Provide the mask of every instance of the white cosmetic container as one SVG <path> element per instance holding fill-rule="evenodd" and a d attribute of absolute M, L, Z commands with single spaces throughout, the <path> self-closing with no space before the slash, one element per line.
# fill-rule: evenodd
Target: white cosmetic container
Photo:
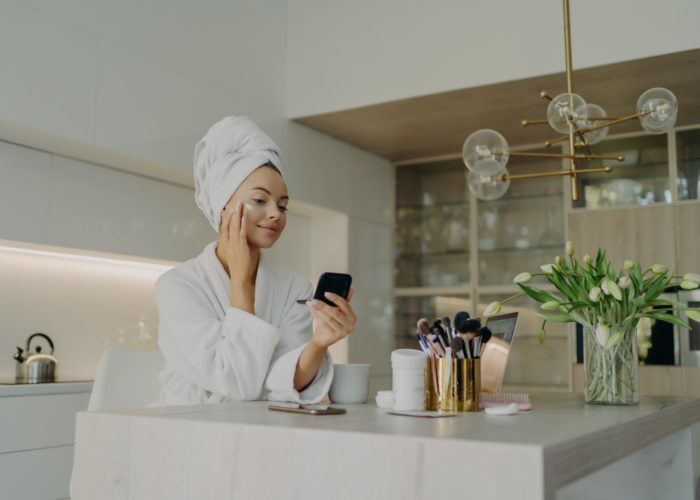
<path fill-rule="evenodd" d="M 420 350 L 404 349 L 399 349 L 392 352 L 391 356 L 392 372 L 392 385 L 394 400 L 393 405 L 393 409 L 398 411 L 419 410 L 425 410 L 425 387 L 424 389 L 425 380 L 426 354 Z"/>

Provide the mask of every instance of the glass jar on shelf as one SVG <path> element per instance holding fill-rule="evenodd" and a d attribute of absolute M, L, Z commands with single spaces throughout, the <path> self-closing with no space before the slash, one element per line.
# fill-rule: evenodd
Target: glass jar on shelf
<path fill-rule="evenodd" d="M 669 185 L 667 136 L 663 135 L 645 135 L 638 137 L 606 140 L 600 143 L 590 146 L 591 153 L 599 155 L 624 155 L 624 160 L 620 162 L 611 160 L 580 161 L 579 168 L 599 168 L 609 165 L 613 167 L 612 173 L 595 173 L 578 176 L 579 200 L 572 202 L 572 208 L 595 208 L 631 205 L 647 205 L 655 203 L 671 203 L 671 197 Z"/>
<path fill-rule="evenodd" d="M 676 136 L 677 170 L 677 178 L 678 200 L 696 200 L 700 199 L 700 129 L 677 131 Z"/>

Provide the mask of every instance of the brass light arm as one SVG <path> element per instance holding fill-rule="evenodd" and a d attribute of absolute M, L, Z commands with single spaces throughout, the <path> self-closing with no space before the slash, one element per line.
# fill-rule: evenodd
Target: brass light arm
<path fill-rule="evenodd" d="M 638 118 L 643 115 L 650 113 L 652 111 L 648 111 L 639 113 L 622 117 L 588 128 L 579 130 L 583 134 L 591 131 L 610 126 L 620 123 Z M 567 134 L 566 136 L 562 136 L 552 140 L 547 141 L 544 143 L 545 147 L 549 147 L 553 144 L 567 140 L 569 137 Z"/>
<path fill-rule="evenodd" d="M 552 158 L 571 158 L 585 160 L 591 160 L 596 159 L 609 160 L 624 161 L 624 155 L 599 155 L 579 154 L 569 155 L 571 154 L 548 153 L 517 152 L 512 152 L 508 152 L 509 156 L 531 157 Z M 502 153 L 493 152 L 494 155 L 502 155 Z"/>
<path fill-rule="evenodd" d="M 528 174 L 508 175 L 502 175 L 500 179 L 504 182 L 507 180 L 524 179 L 554 176 L 572 175 L 571 170 L 561 170 L 559 171 Z M 577 169 L 575 174 L 600 173 L 609 173 L 613 170 L 611 166 L 606 166 L 601 168 L 583 169 Z"/>
<path fill-rule="evenodd" d="M 530 120 L 524 119 L 520 122 L 523 127 L 527 127 L 529 125 L 539 125 L 548 124 L 548 120 Z"/>

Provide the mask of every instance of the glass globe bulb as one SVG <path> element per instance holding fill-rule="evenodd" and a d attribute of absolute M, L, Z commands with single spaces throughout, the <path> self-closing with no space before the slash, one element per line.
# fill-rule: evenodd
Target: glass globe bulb
<path fill-rule="evenodd" d="M 479 174 L 488 175 L 494 174 L 506 165 L 509 155 L 509 147 L 507 141 L 499 132 L 489 129 L 482 129 L 472 133 L 465 141 L 463 146 L 462 157 L 465 164 L 469 170 Z"/>
<path fill-rule="evenodd" d="M 508 175 L 507 169 L 503 166 L 499 166 L 499 170 L 492 174 L 482 174 L 478 173 L 473 170 L 469 170 L 467 176 L 467 182 L 469 189 L 478 199 L 488 201 L 497 199 L 503 196 L 509 187 L 510 179 L 503 180 L 502 175 Z M 495 168 L 495 160 L 488 160 L 481 160 L 487 162 L 494 162 L 489 168 Z"/>
<path fill-rule="evenodd" d="M 605 117 L 606 113 L 603 108 L 595 104 L 586 104 L 586 119 L 579 119 L 575 122 L 578 129 L 582 129 L 589 128 L 603 124 L 605 122 L 601 120 L 591 120 L 591 118 L 596 118 Z M 610 127 L 604 127 L 583 134 L 588 144 L 595 144 L 601 141 L 608 133 Z"/>
<path fill-rule="evenodd" d="M 636 108 L 637 112 L 642 114 L 639 118 L 642 128 L 650 134 L 659 134 L 667 132 L 675 125 L 678 109 L 678 104 L 675 95 L 670 91 L 664 88 L 653 88 L 644 92 L 638 99 Z"/>
<path fill-rule="evenodd" d="M 556 131 L 565 134 L 569 134 L 569 123 L 573 123 L 575 127 L 578 120 L 586 120 L 587 116 L 586 109 L 586 101 L 580 96 L 573 93 L 562 93 L 555 97 L 549 104 L 547 108 L 547 119 L 551 127 Z"/>

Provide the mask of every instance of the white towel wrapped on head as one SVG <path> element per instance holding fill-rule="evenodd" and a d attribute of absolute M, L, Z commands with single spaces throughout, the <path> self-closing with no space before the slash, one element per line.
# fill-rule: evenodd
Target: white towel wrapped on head
<path fill-rule="evenodd" d="M 214 124 L 196 145 L 194 157 L 195 197 L 198 206 L 204 213 L 214 229 L 218 232 L 221 222 L 221 212 L 240 184 L 255 170 L 261 166 L 269 163 L 273 165 L 281 172 L 281 153 L 275 142 L 269 137 L 247 117 L 229 116 Z"/>

